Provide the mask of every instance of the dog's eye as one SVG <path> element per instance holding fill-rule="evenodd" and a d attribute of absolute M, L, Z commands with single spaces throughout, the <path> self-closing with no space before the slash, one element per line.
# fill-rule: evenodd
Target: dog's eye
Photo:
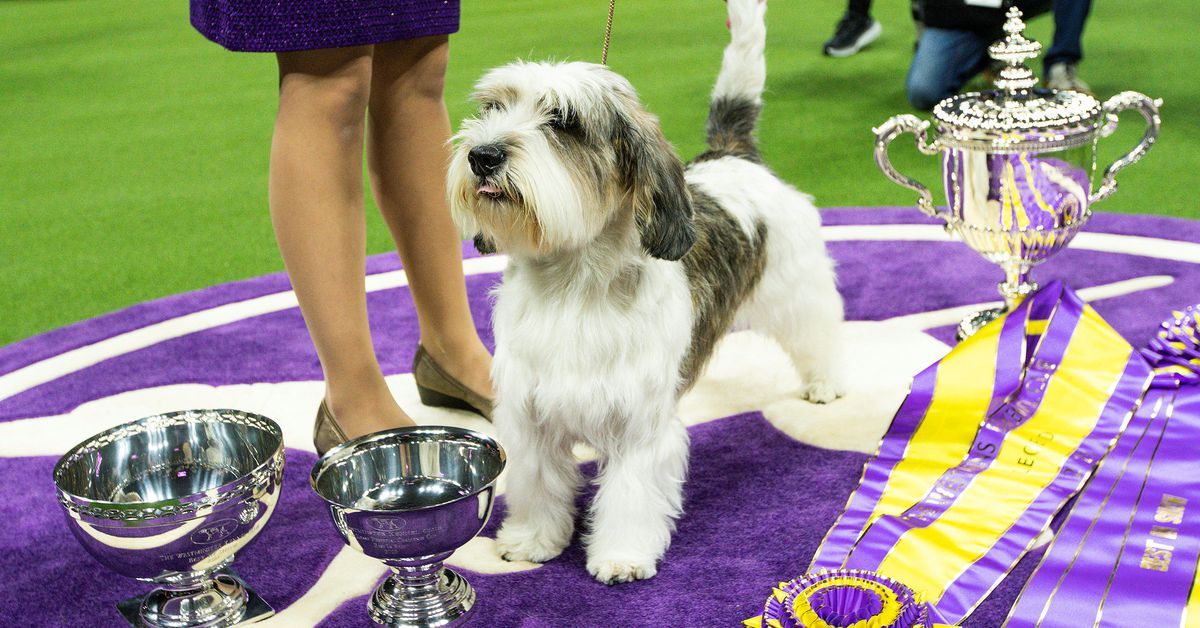
<path fill-rule="evenodd" d="M 579 129 L 579 120 L 577 114 L 572 111 L 566 111 L 557 108 L 550 110 L 546 124 L 552 128 L 562 131 L 572 131 Z"/>
<path fill-rule="evenodd" d="M 501 103 L 497 101 L 489 101 L 482 101 L 479 106 L 481 113 L 489 113 L 500 110 L 503 108 Z"/>

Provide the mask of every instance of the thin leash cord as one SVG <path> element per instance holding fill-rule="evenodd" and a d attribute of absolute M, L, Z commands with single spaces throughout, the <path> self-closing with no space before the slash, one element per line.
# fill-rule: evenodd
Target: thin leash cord
<path fill-rule="evenodd" d="M 607 61 L 611 38 L 615 8 L 615 4 L 616 0 L 610 0 L 606 26 L 604 36 L 601 60 L 602 65 L 607 65 Z"/>

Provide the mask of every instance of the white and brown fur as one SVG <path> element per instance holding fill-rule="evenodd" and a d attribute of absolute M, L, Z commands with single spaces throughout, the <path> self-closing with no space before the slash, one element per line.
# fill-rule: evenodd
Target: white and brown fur
<path fill-rule="evenodd" d="M 603 66 L 585 63 L 515 63 L 490 71 L 477 83 L 478 116 L 463 122 L 450 168 L 450 193 L 456 219 L 476 236 L 477 247 L 505 251 L 511 258 L 496 296 L 494 381 L 497 393 L 494 421 L 508 454 L 507 515 L 496 540 L 506 559 L 546 562 L 567 547 L 575 526 L 575 500 L 582 482 L 571 447 L 582 441 L 598 452 L 600 463 L 586 537 L 588 570 L 601 582 L 616 583 L 651 577 L 668 546 L 679 514 L 688 460 L 688 435 L 677 415 L 677 401 L 701 373 L 717 342 L 735 323 L 771 336 L 789 353 L 805 385 L 800 395 L 814 402 L 832 402 L 842 390 L 836 372 L 842 304 L 811 199 L 779 179 L 763 164 L 753 135 L 764 85 L 765 4 L 757 0 L 728 0 L 732 36 L 711 101 L 707 150 L 684 168 L 628 81 Z"/>

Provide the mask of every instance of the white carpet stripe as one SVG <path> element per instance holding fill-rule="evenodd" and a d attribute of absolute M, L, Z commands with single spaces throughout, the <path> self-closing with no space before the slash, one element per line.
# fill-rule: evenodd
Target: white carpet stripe
<path fill-rule="evenodd" d="M 65 414 L 0 422 L 0 457 L 43 456 L 60 456 L 88 435 L 140 417 L 190 408 L 215 408 L 230 407 L 267 416 L 281 424 L 285 447 L 313 452 L 311 430 L 316 409 L 324 393 L 324 384 L 320 381 L 298 381 L 292 382 L 240 384 L 217 386 L 198 384 L 176 384 L 129 391 L 86 402 Z M 392 375 L 386 378 L 393 395 L 418 423 L 448 425 L 492 433 L 491 424 L 475 414 L 421 405 L 411 373 Z"/>
<path fill-rule="evenodd" d="M 1183 262 L 1200 264 L 1200 243 L 1141 236 L 1088 232 L 1084 231 L 1070 243 L 1070 248 L 1110 253 L 1118 253 Z M 847 225 L 823 227 L 822 233 L 827 241 L 954 241 L 941 226 L 933 225 L 902 224 L 898 225 Z"/>
<path fill-rule="evenodd" d="M 214 307 L 153 324 L 54 356 L 0 376 L 0 400 L 6 399 L 37 386 L 106 360 L 151 346 L 158 343 L 253 317 L 298 307 L 295 293 L 290 290 Z M 367 276 L 366 281 L 367 293 L 406 286 L 407 278 L 402 271 L 390 271 Z M 504 255 L 463 260 L 464 273 L 470 275 L 500 272 L 508 260 Z"/>
<path fill-rule="evenodd" d="M 913 329 L 923 330 L 948 325 L 956 325 L 969 314 L 982 309 L 1002 306 L 1002 300 L 995 301 L 966 305 L 896 317 L 887 320 L 894 323 L 901 324 Z M 1151 275 L 1080 289 L 1076 291 L 1084 301 L 1091 302 L 1171 285 L 1176 279 L 1165 275 Z"/>
<path fill-rule="evenodd" d="M 347 600 L 370 593 L 380 579 L 389 569 L 381 563 L 347 546 L 341 549 L 318 579 L 316 583 L 295 602 L 268 619 L 256 625 L 267 626 L 315 626 Z M 329 533 L 336 536 L 331 523 Z"/>

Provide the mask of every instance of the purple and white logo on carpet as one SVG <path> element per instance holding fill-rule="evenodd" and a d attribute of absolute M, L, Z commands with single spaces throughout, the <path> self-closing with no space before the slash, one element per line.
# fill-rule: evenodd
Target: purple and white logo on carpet
<path fill-rule="evenodd" d="M 866 455 L 874 449 L 915 373 L 945 353 L 960 317 L 996 300 L 1000 271 L 910 209 L 825 209 L 825 230 L 847 306 L 846 366 L 853 374 L 847 397 L 822 407 L 798 399 L 799 381 L 779 347 L 749 332 L 734 331 L 721 344 L 708 371 L 679 406 L 692 434 L 691 474 L 679 529 L 655 579 L 614 587 L 600 585 L 587 574 L 578 542 L 548 564 L 506 563 L 497 556 L 491 539 L 503 512 L 503 488 L 489 527 L 448 561 L 466 573 L 478 592 L 478 624 L 490 626 L 647 625 L 686 615 L 689 625 L 729 626 L 758 613 L 770 587 L 800 574 L 857 481 Z M 234 563 L 238 572 L 280 611 L 274 625 L 368 626 L 364 598 L 383 575 L 384 566 L 345 547 L 306 481 L 313 455 L 310 426 L 323 391 L 319 366 L 285 276 L 271 275 L 153 301 L 0 348 L 0 508 L 6 525 L 0 528 L 0 615 L 30 626 L 118 625 L 117 601 L 146 591 L 149 586 L 115 575 L 96 563 L 70 535 L 54 497 L 51 469 L 58 456 L 90 434 L 148 414 L 198 407 L 233 407 L 270 416 L 283 426 L 289 452 L 282 496 L 268 526 Z M 1097 215 L 1072 246 L 1035 271 L 1038 280 L 1064 279 L 1135 346 L 1142 346 L 1168 312 L 1194 302 L 1200 291 L 1200 223 L 1167 218 Z M 422 423 L 450 424 L 491 433 L 491 425 L 469 414 L 421 406 L 409 370 L 417 338 L 415 314 L 395 255 L 369 259 L 367 287 L 374 340 L 388 380 L 400 403 Z M 491 341 L 489 290 L 506 261 L 496 256 L 465 259 L 472 307 L 486 343 Z M 1028 560 L 967 622 L 983 626 L 998 625 L 1032 565 Z M 231 518 L 192 533 L 196 543 L 218 543 L 241 524 Z"/>

